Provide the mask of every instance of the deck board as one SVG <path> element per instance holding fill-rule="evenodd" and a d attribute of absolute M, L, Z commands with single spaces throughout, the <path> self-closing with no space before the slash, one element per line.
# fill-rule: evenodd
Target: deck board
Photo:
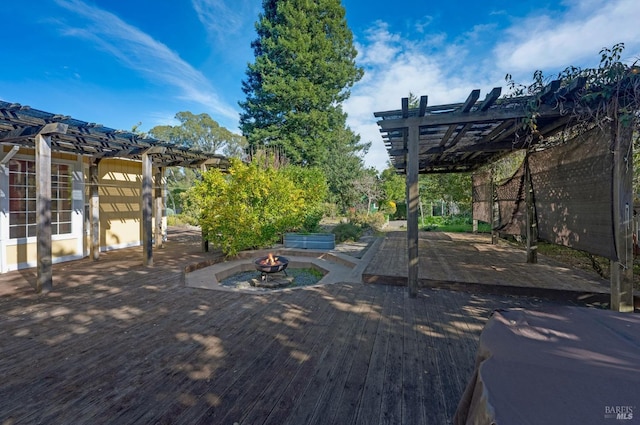
<path fill-rule="evenodd" d="M 450 422 L 473 368 L 479 332 L 494 309 L 514 307 L 538 308 L 562 302 L 527 297 L 453 291 L 439 288 L 420 288 L 416 298 L 408 298 L 406 288 L 390 285 L 341 283 L 259 295 L 183 287 L 181 270 L 193 264 L 220 261 L 216 253 L 200 253 L 198 236 L 184 233 L 154 254 L 154 267 L 140 266 L 141 248 L 105 253 L 98 262 L 84 261 L 54 265 L 54 292 L 37 296 L 30 287 L 33 271 L 12 272 L 0 277 L 0 424 L 34 424 L 152 423 L 157 424 L 408 424 L 445 424 Z"/>

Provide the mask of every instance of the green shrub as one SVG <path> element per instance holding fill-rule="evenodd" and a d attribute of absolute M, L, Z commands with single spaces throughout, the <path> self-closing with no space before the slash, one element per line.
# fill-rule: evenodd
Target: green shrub
<path fill-rule="evenodd" d="M 321 218 L 321 204 L 326 194 L 326 182 L 320 172 L 312 168 L 290 167 L 278 168 L 263 168 L 255 164 L 245 164 L 233 158 L 227 174 L 217 169 L 210 170 L 202 174 L 202 179 L 189 189 L 186 206 L 192 215 L 199 217 L 199 224 L 206 239 L 213 245 L 227 255 L 234 255 L 241 250 L 267 247 L 279 241 L 284 232 L 297 230 L 307 227 L 316 228 Z"/>
<path fill-rule="evenodd" d="M 407 207 L 405 203 L 397 203 L 396 206 L 396 211 L 394 215 L 394 219 L 399 220 L 405 220 L 407 217 Z"/>
<path fill-rule="evenodd" d="M 450 232 L 471 232 L 473 229 L 473 220 L 471 214 L 458 214 L 460 215 L 444 216 L 427 216 L 422 222 L 422 230 L 427 231 L 432 231 L 436 230 Z M 481 222 L 478 225 L 478 231 L 482 233 L 491 233 L 491 225 Z"/>
<path fill-rule="evenodd" d="M 168 226 L 173 226 L 198 225 L 197 220 L 190 216 L 185 214 L 176 214 L 174 215 L 169 215 L 166 217 Z"/>
<path fill-rule="evenodd" d="M 349 222 L 364 229 L 370 228 L 376 231 L 381 231 L 386 223 L 387 221 L 384 213 L 377 211 L 379 212 L 371 213 L 367 214 L 366 212 L 350 212 L 348 215 Z"/>
<path fill-rule="evenodd" d="M 339 243 L 347 241 L 358 241 L 362 233 L 362 228 L 352 223 L 340 223 L 334 227 L 332 231 L 335 235 L 336 243 Z"/>
<path fill-rule="evenodd" d="M 339 206 L 334 203 L 326 202 L 322 204 L 322 209 L 324 217 L 335 218 L 338 216 L 339 212 Z"/>

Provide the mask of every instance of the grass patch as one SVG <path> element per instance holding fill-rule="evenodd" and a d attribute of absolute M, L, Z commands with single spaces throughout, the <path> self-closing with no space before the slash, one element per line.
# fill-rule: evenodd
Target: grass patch
<path fill-rule="evenodd" d="M 471 233 L 473 230 L 473 219 L 467 215 L 461 215 L 457 216 L 434 216 L 426 217 L 422 223 L 421 230 L 426 231 L 435 231 L 450 232 L 465 233 L 463 232 Z M 478 233 L 491 233 L 491 227 L 488 223 L 480 222 L 478 224 Z"/>

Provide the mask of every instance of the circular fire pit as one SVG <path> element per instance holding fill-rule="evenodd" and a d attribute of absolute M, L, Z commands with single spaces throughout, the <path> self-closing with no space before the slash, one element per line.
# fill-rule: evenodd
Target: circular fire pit
<path fill-rule="evenodd" d="M 268 254 L 267 256 L 258 258 L 254 262 L 256 269 L 261 272 L 261 279 L 252 281 L 252 285 L 255 286 L 267 288 L 276 288 L 286 286 L 290 284 L 292 280 L 288 276 L 285 270 L 289 263 L 288 259 L 284 257 L 275 256 L 272 254 Z M 268 278 L 269 275 L 278 272 L 283 272 L 287 278 Z"/>
<path fill-rule="evenodd" d="M 267 256 L 261 257 L 255 260 L 254 264 L 257 270 L 264 274 L 276 273 L 282 271 L 286 274 L 285 270 L 289 263 L 288 259 L 284 257 L 280 256 L 273 256 L 271 253 Z"/>

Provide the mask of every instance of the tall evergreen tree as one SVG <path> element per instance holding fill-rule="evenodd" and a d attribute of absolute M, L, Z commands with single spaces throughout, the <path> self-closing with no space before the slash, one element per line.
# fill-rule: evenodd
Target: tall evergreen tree
<path fill-rule="evenodd" d="M 359 138 L 346 125 L 346 116 L 340 104 L 349 97 L 351 87 L 363 76 L 363 71 L 355 63 L 356 51 L 353 45 L 353 35 L 346 23 L 345 12 L 340 0 L 263 0 L 263 11 L 256 25 L 258 37 L 252 44 L 256 61 L 248 66 L 242 88 L 247 100 L 239 103 L 243 111 L 240 116 L 240 126 L 251 148 L 255 150 L 264 146 L 277 147 L 286 155 L 291 163 L 305 165 L 318 165 L 324 168 L 331 153 L 339 152 L 356 157 L 369 146 L 359 143 Z"/>

